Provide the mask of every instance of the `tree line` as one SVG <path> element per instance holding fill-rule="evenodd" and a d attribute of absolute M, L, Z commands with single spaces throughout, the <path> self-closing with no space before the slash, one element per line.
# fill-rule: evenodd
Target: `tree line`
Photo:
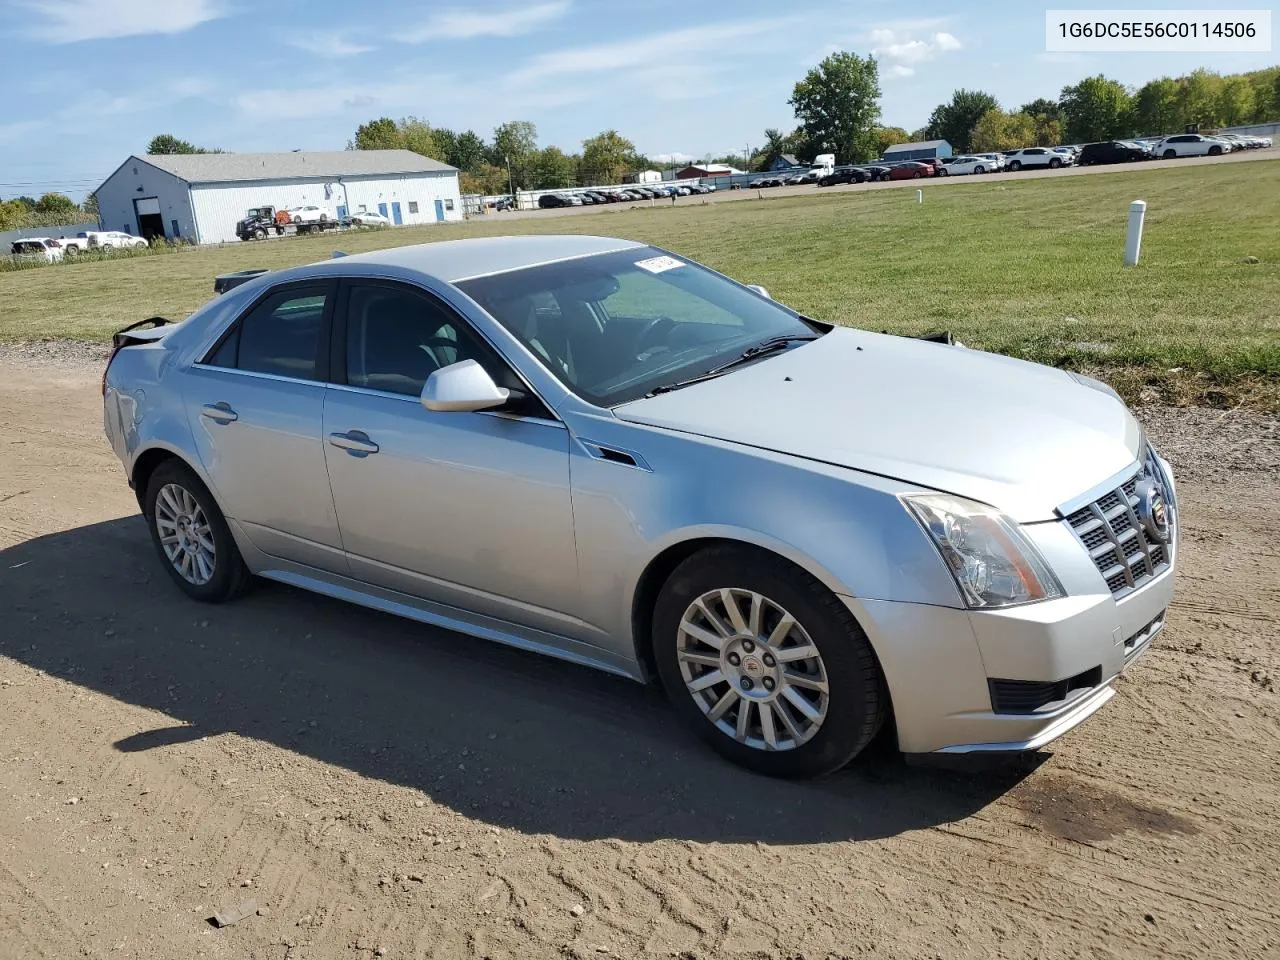
<path fill-rule="evenodd" d="M 47 227 L 93 222 L 98 221 L 97 199 L 90 195 L 83 204 L 77 204 L 69 197 L 61 193 L 49 192 L 36 199 L 28 196 L 21 196 L 8 200 L 0 200 L 0 231 L 30 228 Z"/>
<path fill-rule="evenodd" d="M 1201 69 L 1180 77 L 1155 79 L 1135 89 L 1099 74 L 1063 88 L 1057 100 L 1037 99 L 1013 111 L 1004 111 L 993 96 L 981 91 L 957 90 L 950 101 L 935 108 L 926 126 L 911 136 L 920 140 L 946 139 L 956 153 L 996 151 L 1020 147 L 1092 142 L 1181 132 L 1194 123 L 1204 130 L 1280 120 L 1280 66 L 1250 72 L 1225 76 Z"/>

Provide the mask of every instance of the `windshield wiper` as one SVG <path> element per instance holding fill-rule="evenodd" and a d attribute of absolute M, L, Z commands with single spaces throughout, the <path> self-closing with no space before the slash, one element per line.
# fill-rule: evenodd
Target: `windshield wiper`
<path fill-rule="evenodd" d="M 691 385 L 718 377 L 734 367 L 761 357 L 767 354 L 784 350 L 793 343 L 810 341 L 818 339 L 818 335 L 785 335 L 768 339 L 749 347 L 736 357 L 723 364 L 695 377 L 655 387 L 645 396 L 652 396 L 676 390 Z"/>

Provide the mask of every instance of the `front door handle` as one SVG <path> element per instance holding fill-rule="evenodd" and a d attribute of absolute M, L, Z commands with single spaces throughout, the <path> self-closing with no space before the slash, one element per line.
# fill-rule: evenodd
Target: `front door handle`
<path fill-rule="evenodd" d="M 238 419 L 238 414 L 224 401 L 211 404 L 205 404 L 201 410 L 202 416 L 223 424 L 233 422 Z"/>
<path fill-rule="evenodd" d="M 328 442 L 335 446 L 346 450 L 355 455 L 367 455 L 377 453 L 381 447 L 370 439 L 363 431 L 353 430 L 346 433 L 331 433 L 328 437 Z"/>

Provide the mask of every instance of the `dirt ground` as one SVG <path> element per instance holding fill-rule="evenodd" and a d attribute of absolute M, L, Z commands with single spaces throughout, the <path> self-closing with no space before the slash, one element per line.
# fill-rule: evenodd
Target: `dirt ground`
<path fill-rule="evenodd" d="M 727 766 L 684 733 L 655 690 L 272 585 L 226 607 L 202 607 L 183 598 L 160 569 L 120 469 L 101 435 L 98 357 L 67 351 L 55 359 L 4 348 L 0 362 L 0 958 L 434 958 L 655 957 L 710 958 L 1280 957 L 1280 645 L 1280 435 L 1275 418 L 1214 411 L 1143 410 L 1150 432 L 1179 473 L 1183 531 L 1181 585 L 1166 631 L 1120 685 L 1121 695 L 1091 722 L 1027 762 L 967 774 L 912 768 L 884 749 L 822 783 L 772 782 Z M 244 899 L 261 908 L 235 925 L 216 930 L 205 918 Z"/>

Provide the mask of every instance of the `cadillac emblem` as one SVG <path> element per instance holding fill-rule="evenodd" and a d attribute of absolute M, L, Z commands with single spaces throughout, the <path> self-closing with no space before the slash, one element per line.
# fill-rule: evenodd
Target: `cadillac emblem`
<path fill-rule="evenodd" d="M 1136 492 L 1139 501 L 1136 507 L 1136 511 L 1145 531 L 1150 538 L 1162 544 L 1168 544 L 1170 537 L 1170 517 L 1163 491 L 1155 481 L 1147 477 L 1139 482 Z"/>

